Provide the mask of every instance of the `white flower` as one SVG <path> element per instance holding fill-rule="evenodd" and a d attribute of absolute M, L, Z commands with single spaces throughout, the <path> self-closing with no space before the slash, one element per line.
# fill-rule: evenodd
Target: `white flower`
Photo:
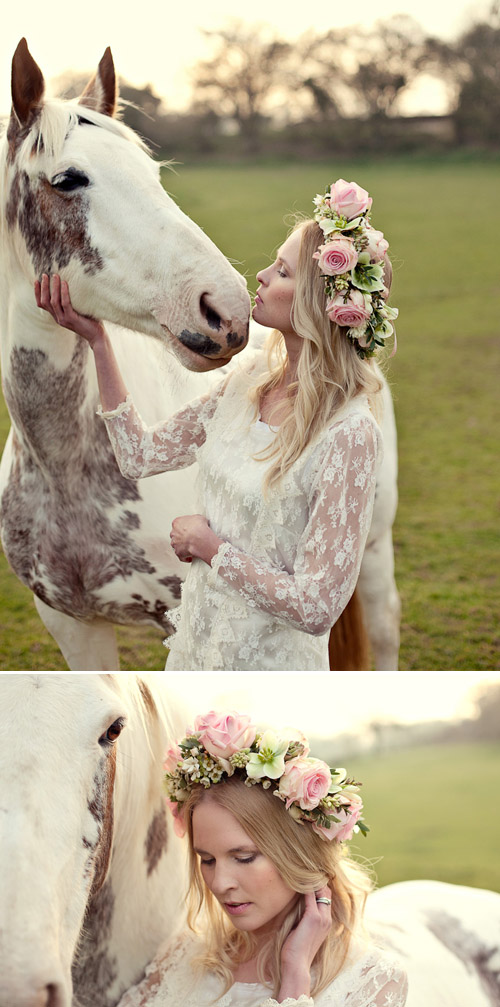
<path fill-rule="evenodd" d="M 259 779 L 263 777 L 267 777 L 271 779 L 277 779 L 282 776 L 284 769 L 284 757 L 288 748 L 288 739 L 281 739 L 272 731 L 268 730 L 263 735 L 260 742 L 259 752 L 251 754 L 246 767 L 247 776 L 253 779 Z"/>

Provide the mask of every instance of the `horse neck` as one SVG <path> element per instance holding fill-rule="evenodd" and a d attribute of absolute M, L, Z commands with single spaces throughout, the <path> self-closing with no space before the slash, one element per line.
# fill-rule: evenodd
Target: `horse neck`
<path fill-rule="evenodd" d="M 75 1001 L 79 1007 L 114 1007 L 123 992 L 142 977 L 145 967 L 152 959 L 161 944 L 170 939 L 183 926 L 185 918 L 184 902 L 186 891 L 186 855 L 184 846 L 173 832 L 171 815 L 167 812 L 159 771 L 166 745 L 165 735 L 156 723 L 150 730 L 146 753 L 132 750 L 122 752 L 123 765 L 117 768 L 117 773 L 134 760 L 137 765 L 141 760 L 143 768 L 127 785 L 132 791 L 123 802 L 123 791 L 117 795 L 117 808 L 113 830 L 113 843 L 109 873 L 103 887 L 89 902 L 74 974 Z"/>
<path fill-rule="evenodd" d="M 98 396 L 93 359 L 88 346 L 83 339 L 56 325 L 51 318 L 36 307 L 33 291 L 27 279 L 13 276 L 8 268 L 3 273 L 1 319 L 2 372 L 4 395 L 18 442 L 36 463 L 49 474 L 78 457 L 83 460 L 86 454 L 85 443 L 91 450 L 91 434 Z M 75 452 L 76 441 L 79 451 Z"/>
<path fill-rule="evenodd" d="M 182 902 L 185 894 L 185 872 L 182 851 L 159 806 L 148 827 L 129 849 L 126 857 L 114 858 L 108 877 L 102 889 L 90 902 L 85 919 L 82 940 L 74 973 L 74 994 L 77 1007 L 93 1007 L 97 1002 L 103 1007 L 113 1007 L 128 988 L 142 978 L 146 965 L 151 961 L 158 949 L 181 929 L 185 918 Z M 165 836 L 168 848 L 162 850 Z"/>

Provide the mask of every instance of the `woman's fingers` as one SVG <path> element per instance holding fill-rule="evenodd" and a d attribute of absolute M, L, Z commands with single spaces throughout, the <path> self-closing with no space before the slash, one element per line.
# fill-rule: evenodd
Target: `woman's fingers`
<path fill-rule="evenodd" d="M 67 281 L 63 280 L 62 279 L 60 289 L 60 298 L 62 306 L 64 311 L 73 310 L 69 293 L 69 287 Z"/>
<path fill-rule="evenodd" d="M 63 314 L 63 308 L 61 304 L 61 287 L 59 275 L 54 275 L 51 280 L 48 275 L 44 273 L 40 281 L 36 280 L 34 286 L 37 306 L 49 312 L 59 324 Z"/>
<path fill-rule="evenodd" d="M 35 281 L 34 285 L 35 297 L 37 305 L 50 313 L 57 324 L 70 330 L 85 338 L 90 345 L 94 348 L 99 340 L 106 334 L 102 322 L 89 316 L 79 314 L 72 306 L 68 285 L 57 273 L 50 277 L 45 272 L 39 281 Z"/>

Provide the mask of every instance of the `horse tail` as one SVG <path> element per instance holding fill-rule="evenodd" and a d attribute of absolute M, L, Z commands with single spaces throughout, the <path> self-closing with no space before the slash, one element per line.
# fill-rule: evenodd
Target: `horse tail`
<path fill-rule="evenodd" d="M 371 666 L 369 639 L 364 625 L 362 609 L 358 591 L 356 588 L 348 604 L 331 630 L 329 640 L 329 652 L 330 670 L 339 671 L 362 670 L 369 670 Z"/>

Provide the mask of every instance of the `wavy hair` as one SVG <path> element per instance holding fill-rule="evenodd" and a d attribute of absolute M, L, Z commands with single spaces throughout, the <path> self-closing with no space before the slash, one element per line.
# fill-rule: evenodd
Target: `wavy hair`
<path fill-rule="evenodd" d="M 314 976 L 311 995 L 317 994 L 328 986 L 341 970 L 347 957 L 352 936 L 359 931 L 366 897 L 372 886 L 367 872 L 350 859 L 340 843 L 324 841 L 310 826 L 297 823 L 273 793 L 259 785 L 247 787 L 241 778 L 233 777 L 207 790 L 195 786 L 183 806 L 183 817 L 188 831 L 190 851 L 190 886 L 188 896 L 188 923 L 192 930 L 199 931 L 198 919 L 203 919 L 204 948 L 197 960 L 198 967 L 216 974 L 223 981 L 225 993 L 234 984 L 233 969 L 236 964 L 250 960 L 257 952 L 257 942 L 252 933 L 237 930 L 203 881 L 198 857 L 193 848 L 192 818 L 195 807 L 203 801 L 212 801 L 232 814 L 263 855 L 269 858 L 285 882 L 299 897 L 280 926 L 258 952 L 256 961 L 259 980 L 277 995 L 281 984 L 281 953 L 284 942 L 303 914 L 305 893 L 312 892 L 327 884 L 332 892 L 332 921 L 329 934 L 314 959 Z"/>
<path fill-rule="evenodd" d="M 313 254 L 324 240 L 323 232 L 315 220 L 298 220 L 292 231 L 300 230 L 302 234 L 291 314 L 292 327 L 302 339 L 295 381 L 288 386 L 287 408 L 271 446 L 255 457 L 273 461 L 264 480 L 264 488 L 274 486 L 290 468 L 308 445 L 312 443 L 338 412 L 357 395 L 365 393 L 376 417 L 379 409 L 378 399 L 383 385 L 372 360 L 360 358 L 346 335 L 345 329 L 330 321 L 326 312 L 325 284 Z M 260 403 L 267 393 L 279 386 L 284 378 L 287 366 L 286 346 L 282 334 L 274 329 L 268 340 L 268 373 L 248 392 L 255 407 L 255 418 L 259 415 Z M 386 260 L 384 278 L 388 292 L 393 278 L 390 260 Z"/>

